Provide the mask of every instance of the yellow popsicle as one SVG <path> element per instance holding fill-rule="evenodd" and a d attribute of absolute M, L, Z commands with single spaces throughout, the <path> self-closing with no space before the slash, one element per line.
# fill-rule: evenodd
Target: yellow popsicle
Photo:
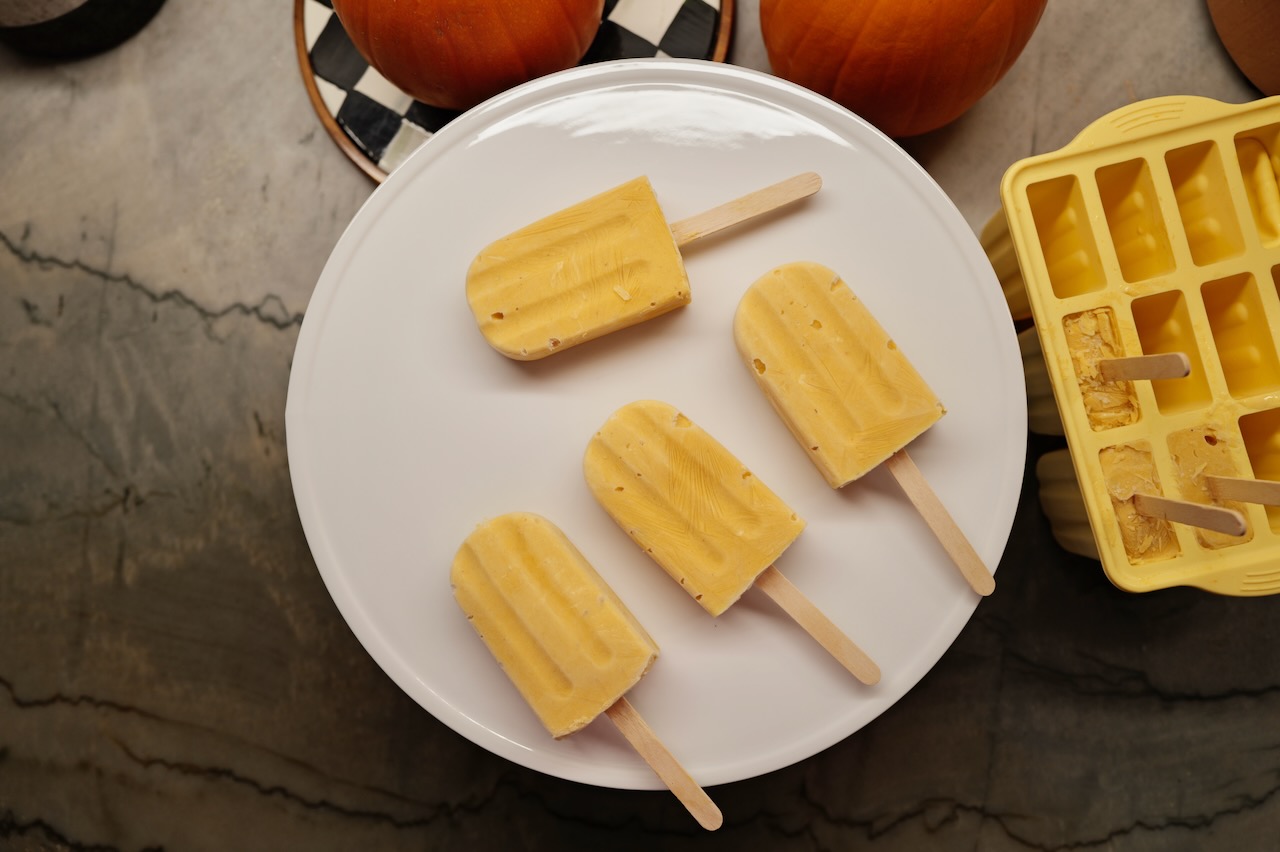
<path fill-rule="evenodd" d="M 585 476 L 594 497 L 629 536 L 712 615 L 719 615 L 731 606 L 802 532 L 805 522 L 715 439 L 671 405 L 656 401 L 637 401 L 618 409 L 590 441 L 584 459 Z"/>
<path fill-rule="evenodd" d="M 1131 562 L 1135 564 L 1171 558 L 1181 551 L 1173 528 L 1168 521 L 1140 511 L 1137 498 L 1143 494 L 1163 495 L 1150 447 L 1144 440 L 1135 443 L 1106 447 L 1099 452 L 1099 459 L 1124 550 Z"/>
<path fill-rule="evenodd" d="M 805 522 L 721 444 L 668 403 L 647 400 L 630 403 L 614 413 L 590 441 L 584 457 L 584 473 L 594 497 L 626 533 L 712 616 L 723 614 L 752 585 L 758 586 L 854 676 L 868 685 L 880 681 L 880 668 L 773 565 L 804 528 Z"/>
<path fill-rule="evenodd" d="M 633 687 L 648 670 L 659 654 L 658 646 L 604 580 L 557 526 L 535 513 L 512 513 L 489 520 L 475 528 L 456 553 L 450 577 L 456 600 L 495 658 L 553 737 L 560 738 L 583 728 Z"/>
<path fill-rule="evenodd" d="M 663 744 L 625 696 L 648 670 L 659 654 L 658 646 L 605 581 L 558 527 L 540 515 L 517 512 L 500 516 L 478 526 L 457 550 L 450 573 L 457 603 L 503 669 L 553 737 L 560 738 L 579 730 L 603 712 L 704 829 L 715 830 L 723 823 L 722 812 Z"/>
<path fill-rule="evenodd" d="M 875 318 L 834 271 L 817 263 L 800 262 L 779 266 L 755 282 L 740 301 L 734 320 L 734 338 L 742 358 L 770 402 L 832 488 L 840 488 L 875 468 L 939 420 L 945 412 L 943 405 Z"/>
<path fill-rule="evenodd" d="M 993 592 L 995 580 L 908 454 L 905 447 L 945 415 L 943 404 L 867 308 L 832 269 L 813 262 L 795 262 L 776 267 L 752 284 L 739 304 L 734 321 L 734 336 L 740 356 L 771 404 L 831 487 L 840 489 L 884 462 L 973 590 L 984 596 Z"/>
<path fill-rule="evenodd" d="M 818 174 L 804 173 L 747 194 L 689 218 L 668 224 L 648 178 L 642 176 L 561 210 L 501 238 L 480 251 L 470 266 L 466 283 L 467 299 L 479 329 L 491 346 L 512 360 L 533 361 L 666 313 L 690 303 L 691 293 L 679 247 L 812 194 L 822 186 Z"/>

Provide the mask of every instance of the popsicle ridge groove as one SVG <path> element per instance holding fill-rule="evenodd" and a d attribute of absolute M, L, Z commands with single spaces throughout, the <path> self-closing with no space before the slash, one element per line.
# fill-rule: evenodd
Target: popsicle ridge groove
<path fill-rule="evenodd" d="M 627 239 L 628 223 L 620 216 L 600 226 L 601 230 L 588 238 L 595 247 L 588 251 L 572 251 L 570 245 L 578 237 L 567 237 L 552 244 L 515 253 L 502 259 L 503 264 L 523 264 L 529 271 L 519 276 L 504 274 L 502 267 L 486 265 L 476 268 L 468 288 L 477 306 L 478 320 L 500 311 L 507 318 L 521 317 L 527 322 L 538 322 L 547 325 L 564 313 L 575 314 L 575 307 L 592 304 L 589 296 L 613 287 L 607 283 L 612 275 L 620 279 L 619 284 L 635 299 L 647 296 L 644 290 L 634 284 L 653 268 L 653 263 L 643 255 L 632 258 L 623 254 L 617 244 Z"/>
<path fill-rule="evenodd" d="M 635 543 L 714 616 L 726 610 L 790 544 L 805 525 L 788 507 L 717 441 L 673 407 L 653 400 L 630 403 L 614 413 L 589 443 L 584 459 L 584 472 L 594 497 Z"/>
<path fill-rule="evenodd" d="M 832 486 L 840 487 L 868 472 L 939 419 L 945 409 L 850 288 L 833 271 L 815 264 L 791 264 L 768 273 L 749 288 L 738 308 L 734 323 L 735 342 L 745 363 L 754 364 L 753 374 L 776 411 Z"/>
<path fill-rule="evenodd" d="M 575 649 L 597 666 L 606 666 L 613 657 L 612 651 L 588 625 L 585 619 L 586 613 L 580 612 L 571 600 L 571 593 L 580 593 L 586 589 L 580 582 L 563 577 L 555 578 L 546 560 L 539 557 L 536 544 L 531 538 L 531 528 L 512 526 L 505 532 L 503 546 L 508 552 L 515 555 L 518 562 L 528 566 L 528 572 L 511 572 L 526 594 L 540 597 L 549 612 L 556 616 L 550 623 L 555 625 L 535 636 L 541 647 L 556 647 L 561 645 Z M 539 633 L 526 625 L 529 634 Z M 601 601 L 602 606 L 607 608 L 607 602 Z"/>
<path fill-rule="evenodd" d="M 467 272 L 466 297 L 479 329 L 491 346 L 515 360 L 535 360 L 683 306 L 692 298 L 683 261 L 647 178 L 640 177 L 539 220 L 495 241 L 479 252 Z"/>
<path fill-rule="evenodd" d="M 664 438 L 660 451 L 639 453 L 632 450 L 652 439 L 646 433 L 661 435 L 659 419 L 650 412 L 637 410 L 634 419 L 614 419 L 609 435 L 602 434 L 597 437 L 609 479 L 626 485 L 614 486 L 617 494 L 622 489 L 634 491 L 643 496 L 620 497 L 638 517 L 628 527 L 628 533 L 648 552 L 652 552 L 649 539 L 667 540 L 682 538 L 699 542 L 702 558 L 719 565 L 725 561 L 725 553 L 710 537 L 700 532 L 704 527 L 704 507 L 692 505 L 696 501 L 686 490 L 672 487 L 683 478 L 705 478 L 705 471 L 694 473 L 696 466 L 688 453 Z M 706 507 L 709 513 L 717 513 L 718 505 Z M 664 459 L 672 459 L 675 467 L 663 464 Z M 645 530 L 656 532 L 655 536 L 646 535 Z M 726 495 L 730 499 L 737 499 L 735 495 Z"/>
<path fill-rule="evenodd" d="M 501 611 L 507 624 L 518 625 L 514 636 L 504 631 L 488 629 L 486 624 L 476 623 L 473 615 L 469 617 L 480 636 L 492 646 L 495 657 L 501 658 L 506 655 L 523 661 L 525 667 L 538 675 L 537 679 L 547 688 L 562 696 L 571 693 L 572 684 L 565 672 L 547 652 L 538 635 L 508 601 L 509 592 L 503 589 L 495 577 L 483 568 L 485 558 L 473 544 L 465 544 L 461 553 L 463 569 L 470 577 L 473 584 L 468 588 L 473 608 L 490 612 Z M 529 682 L 520 679 L 516 684 L 522 693 L 530 686 Z"/>
<path fill-rule="evenodd" d="M 658 470 L 667 472 L 666 492 L 675 513 L 686 520 L 686 525 L 722 563 L 726 554 L 705 531 L 720 528 L 739 536 L 743 535 L 756 517 L 758 507 L 748 498 L 757 497 L 757 489 L 729 487 L 736 481 L 750 478 L 749 470 L 679 411 L 671 418 L 647 407 L 641 411 L 649 426 L 662 439 L 662 452 L 655 455 L 675 461 L 670 467 L 659 466 Z M 685 429 L 690 430 L 689 435 L 703 439 L 688 441 L 685 447 L 674 435 Z"/>
<path fill-rule="evenodd" d="M 478 526 L 465 540 L 454 557 L 450 577 L 457 602 L 502 668 L 552 736 L 563 737 L 587 725 L 642 678 L 658 655 L 657 645 L 599 574 L 558 527 L 537 514 L 517 512 L 497 517 Z"/>

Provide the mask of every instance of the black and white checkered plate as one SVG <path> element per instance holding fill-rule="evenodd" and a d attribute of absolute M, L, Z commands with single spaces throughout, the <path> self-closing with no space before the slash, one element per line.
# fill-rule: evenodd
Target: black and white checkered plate
<path fill-rule="evenodd" d="M 331 137 L 351 159 L 377 182 L 383 179 L 457 113 L 420 103 L 383 78 L 360 56 L 334 12 L 331 0 L 295 0 L 295 36 L 302 73 L 312 102 Z M 725 61 L 732 29 L 733 0 L 605 0 L 601 28 L 580 64 L 616 59 L 664 56 Z"/>

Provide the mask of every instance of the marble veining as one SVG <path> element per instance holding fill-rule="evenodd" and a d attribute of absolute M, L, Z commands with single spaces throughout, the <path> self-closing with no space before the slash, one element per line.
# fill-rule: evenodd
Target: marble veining
<path fill-rule="evenodd" d="M 1030 438 L 1027 479 L 997 587 L 937 666 L 896 706 L 857 734 L 796 766 L 711 790 L 727 819 L 720 832 L 705 834 L 667 793 L 596 789 L 530 772 L 473 746 L 426 714 L 381 672 L 348 630 L 316 572 L 294 506 L 285 451 L 284 404 L 291 359 L 307 300 L 332 246 L 373 186 L 320 131 L 293 56 L 290 2 L 168 3 L 145 31 L 115 51 L 79 63 L 32 63 L 0 51 L 0 321 L 0 850 L 325 849 L 1228 850 L 1273 850 L 1280 818 L 1280 598 L 1220 598 L 1185 588 L 1132 596 L 1110 586 L 1097 563 L 1058 550 L 1037 504 L 1031 464 L 1054 440 Z M 1013 160 L 1061 146 L 1097 116 L 1140 97 L 1192 93 L 1236 102 L 1259 96 L 1227 60 L 1199 1 L 1053 2 L 1022 59 L 986 99 L 958 124 L 905 144 L 977 229 L 995 211 L 999 177 Z M 733 61 L 765 70 L 755 2 L 738 2 Z"/>

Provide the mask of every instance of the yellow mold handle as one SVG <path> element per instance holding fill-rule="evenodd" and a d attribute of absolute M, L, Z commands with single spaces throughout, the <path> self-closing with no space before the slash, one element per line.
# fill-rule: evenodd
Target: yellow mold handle
<path fill-rule="evenodd" d="M 1197 96 L 1164 96 L 1136 102 L 1115 110 L 1099 118 L 1087 126 L 1061 150 L 1072 151 L 1115 144 L 1155 136 L 1168 131 L 1172 127 L 1181 127 L 1204 123 L 1232 114 L 1244 105 L 1226 103 L 1213 99 Z"/>

